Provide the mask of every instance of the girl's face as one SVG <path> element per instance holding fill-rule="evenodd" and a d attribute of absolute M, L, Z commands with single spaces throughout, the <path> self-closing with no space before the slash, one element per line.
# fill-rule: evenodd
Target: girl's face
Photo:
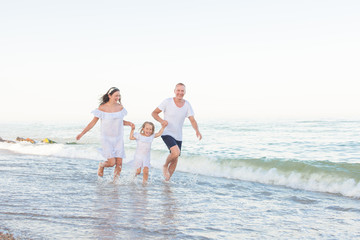
<path fill-rule="evenodd" d="M 115 103 L 119 101 L 120 97 L 120 93 L 121 92 L 118 91 L 114 92 L 111 96 L 109 93 L 109 101 L 113 102 Z"/>
<path fill-rule="evenodd" d="M 144 134 L 147 136 L 151 136 L 153 132 L 153 127 L 149 124 L 145 124 L 144 128 L 143 129 Z"/>

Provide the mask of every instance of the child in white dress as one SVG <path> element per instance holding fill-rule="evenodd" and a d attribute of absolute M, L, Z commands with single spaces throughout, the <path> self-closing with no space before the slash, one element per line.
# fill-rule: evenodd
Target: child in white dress
<path fill-rule="evenodd" d="M 134 158 L 134 165 L 136 169 L 135 177 L 141 173 L 141 168 L 143 168 L 143 184 L 147 183 L 148 179 L 150 164 L 150 160 L 151 146 L 153 139 L 159 137 L 163 132 L 165 127 L 162 127 L 158 133 L 154 134 L 155 127 L 152 122 L 144 122 L 141 128 L 140 133 L 134 133 L 135 126 L 132 127 L 130 134 L 130 140 L 137 140 L 137 146 Z"/>
<path fill-rule="evenodd" d="M 78 141 L 86 133 L 96 124 L 99 119 L 101 119 L 101 136 L 102 154 L 107 160 L 104 162 L 99 163 L 98 174 L 101 178 L 103 176 L 103 172 L 105 167 L 112 167 L 116 165 L 114 172 L 114 182 L 119 176 L 121 171 L 122 165 L 122 160 L 125 156 L 124 143 L 123 135 L 124 137 L 124 130 L 123 126 L 129 126 L 134 127 L 134 124 L 130 122 L 124 120 L 124 116 L 127 115 L 126 109 L 122 106 L 121 101 L 121 97 L 120 92 L 118 88 L 113 87 L 108 90 L 106 94 L 104 94 L 100 100 L 100 106 L 92 112 L 94 116 L 94 118 L 76 138 Z"/>

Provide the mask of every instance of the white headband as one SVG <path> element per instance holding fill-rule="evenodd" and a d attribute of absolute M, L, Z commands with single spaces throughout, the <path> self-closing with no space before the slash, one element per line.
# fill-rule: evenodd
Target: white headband
<path fill-rule="evenodd" d="M 113 90 L 120 91 L 115 87 L 113 87 L 109 89 L 108 94 L 109 94 L 113 91 L 115 91 Z"/>

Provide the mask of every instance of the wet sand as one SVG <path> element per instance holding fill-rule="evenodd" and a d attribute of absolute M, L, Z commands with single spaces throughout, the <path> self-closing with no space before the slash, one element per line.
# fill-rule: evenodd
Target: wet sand
<path fill-rule="evenodd" d="M 0 232 L 0 240 L 15 240 L 14 236 L 12 235 L 14 234 Z"/>

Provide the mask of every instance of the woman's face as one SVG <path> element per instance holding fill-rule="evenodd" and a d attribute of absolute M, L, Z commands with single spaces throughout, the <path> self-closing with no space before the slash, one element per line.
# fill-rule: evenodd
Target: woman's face
<path fill-rule="evenodd" d="M 111 96 L 109 93 L 109 97 L 110 101 L 114 102 L 118 102 L 120 98 L 120 93 L 121 92 L 118 91 L 114 92 Z"/>

